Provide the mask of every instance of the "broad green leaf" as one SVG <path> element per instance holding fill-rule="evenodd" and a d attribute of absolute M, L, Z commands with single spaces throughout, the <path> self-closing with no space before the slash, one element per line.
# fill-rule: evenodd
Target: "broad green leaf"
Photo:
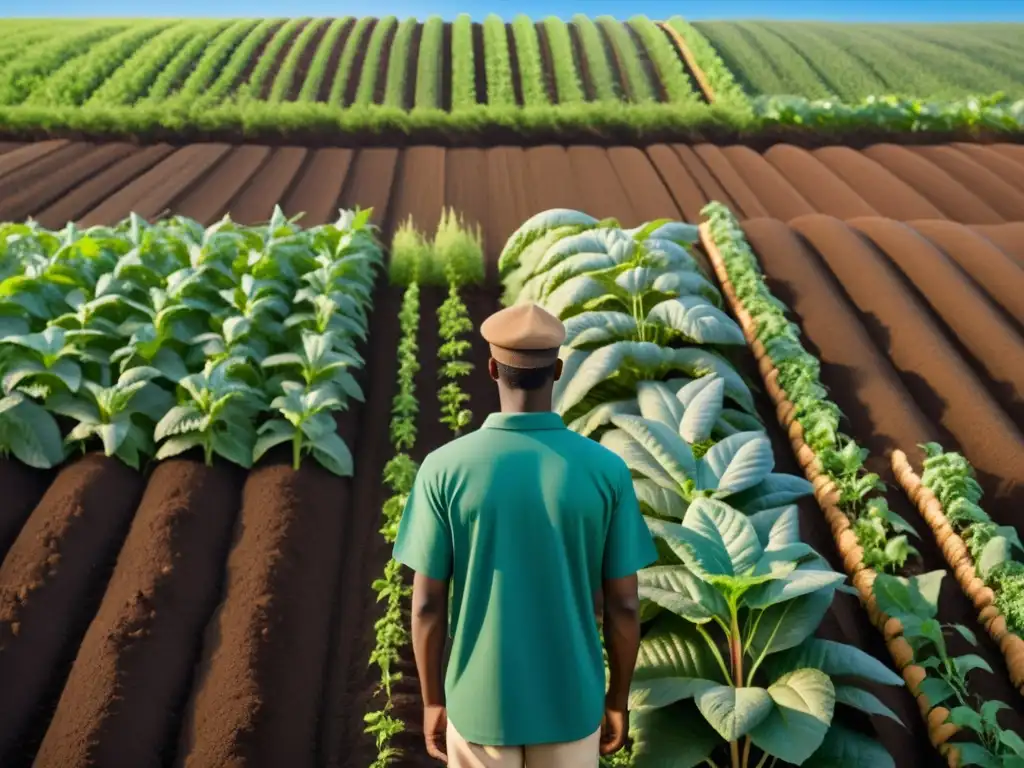
<path fill-rule="evenodd" d="M 803 764 L 804 768 L 896 768 L 894 760 L 889 753 L 878 741 L 834 723 L 829 729 L 819 748 Z"/>
<path fill-rule="evenodd" d="M 739 493 L 730 494 L 725 500 L 731 505 L 749 515 L 764 510 L 790 504 L 813 493 L 813 485 L 803 478 L 788 474 L 770 473 L 754 486 Z"/>
<path fill-rule="evenodd" d="M 74 395 L 64 392 L 57 392 L 47 399 L 46 404 L 47 409 L 57 414 L 63 415 L 81 422 L 96 423 L 100 422 L 100 412 L 94 404 L 81 395 Z"/>
<path fill-rule="evenodd" d="M 767 691 L 774 703 L 769 715 L 750 731 L 751 739 L 756 746 L 785 762 L 800 765 L 810 757 L 822 744 L 832 722 L 835 704 L 835 692 L 832 682 L 825 673 L 813 669 L 800 669 L 783 676 L 770 685 Z"/>
<path fill-rule="evenodd" d="M 172 437 L 163 442 L 157 452 L 155 458 L 159 461 L 179 455 L 191 449 L 202 445 L 203 439 L 202 435 L 198 434 L 190 434 Z"/>
<path fill-rule="evenodd" d="M 313 448 L 313 456 L 320 464 L 333 473 L 340 476 L 352 476 L 354 467 L 353 459 L 348 447 L 342 438 L 334 432 L 317 441 Z"/>
<path fill-rule="evenodd" d="M 768 690 L 758 687 L 734 687 L 726 685 L 718 685 L 694 692 L 694 699 L 699 709 L 713 728 L 727 741 L 734 741 L 749 733 L 765 720 L 773 710 L 773 700 Z"/>
<path fill-rule="evenodd" d="M 709 646 L 693 624 L 672 615 L 663 613 L 655 621 L 649 632 L 641 639 L 633 680 L 634 686 L 650 680 L 668 677 L 685 677 L 711 680 L 717 683 L 724 682 L 721 671 Z"/>
<path fill-rule="evenodd" d="M 879 610 L 892 617 L 903 619 L 907 617 L 915 617 L 923 619 L 932 618 L 937 615 L 939 594 L 945 571 L 937 570 L 908 579 L 880 573 L 873 586 L 873 591 Z"/>
<path fill-rule="evenodd" d="M 607 288 L 600 282 L 588 274 L 583 274 L 570 279 L 563 283 L 548 296 L 545 302 L 545 308 L 552 314 L 561 319 L 566 320 L 588 301 L 607 295 Z"/>
<path fill-rule="evenodd" d="M 627 465 L 632 472 L 642 475 L 650 479 L 662 487 L 672 491 L 678 490 L 678 485 L 674 479 L 651 453 L 622 429 L 615 429 L 607 432 L 601 437 L 600 444 L 619 455 Z"/>
<path fill-rule="evenodd" d="M 763 608 L 825 589 L 831 591 L 846 579 L 845 574 L 833 571 L 822 561 L 813 561 L 799 565 L 794 571 L 776 579 L 753 587 L 744 597 L 745 604 L 753 608 Z"/>
<path fill-rule="evenodd" d="M 660 422 L 677 431 L 683 418 L 684 407 L 670 386 L 664 382 L 642 381 L 637 385 L 637 397 L 636 401 L 639 407 L 639 413 L 643 418 Z"/>
<path fill-rule="evenodd" d="M 595 431 L 611 423 L 612 417 L 619 414 L 627 414 L 640 415 L 640 408 L 636 400 L 617 400 L 603 403 L 597 406 L 584 415 L 576 419 L 568 425 L 569 429 L 585 436 L 589 436 Z"/>
<path fill-rule="evenodd" d="M 251 468 L 253 460 L 253 452 L 252 441 L 244 439 L 241 435 L 229 431 L 225 432 L 215 431 L 212 434 L 212 444 L 214 452 L 228 460 L 244 468 Z"/>
<path fill-rule="evenodd" d="M 682 677 L 665 677 L 646 680 L 632 686 L 628 704 L 630 711 L 665 707 L 679 701 L 689 699 L 711 688 L 718 688 L 720 684 L 707 680 Z"/>
<path fill-rule="evenodd" d="M 798 543 L 800 539 L 799 518 L 799 510 L 797 505 L 790 505 L 764 509 L 752 514 L 747 513 L 747 518 L 755 530 L 762 547 L 778 547 Z M 733 504 L 733 496 L 725 502 L 738 509 L 743 508 Z"/>
<path fill-rule="evenodd" d="M 692 768 L 705 762 L 720 743 L 720 739 L 701 714 L 692 701 L 684 701 L 664 708 L 656 709 L 643 709 L 631 714 L 632 768 Z"/>
<path fill-rule="evenodd" d="M 664 301 L 652 308 L 646 317 L 647 321 L 675 330 L 698 344 L 721 345 L 745 345 L 746 341 L 742 331 L 735 321 L 703 297 L 690 295 Z"/>
<path fill-rule="evenodd" d="M 273 419 L 266 422 L 260 427 L 253 451 L 253 463 L 257 462 L 273 447 L 292 440 L 295 433 L 295 427 L 283 419 Z"/>
<path fill-rule="evenodd" d="M 747 518 L 724 503 L 712 499 L 698 498 L 691 503 L 683 520 L 683 526 L 696 532 L 703 537 L 720 545 L 728 554 L 731 565 L 731 574 L 743 574 L 755 565 L 764 553 L 758 539 L 756 531 Z"/>
<path fill-rule="evenodd" d="M 97 430 L 103 444 L 105 456 L 114 456 L 127 436 L 131 425 L 129 417 L 121 417 L 115 419 L 112 423 L 99 425 Z"/>
<path fill-rule="evenodd" d="M 669 477 L 680 487 L 685 485 L 688 480 L 694 480 L 697 472 L 697 466 L 689 445 L 671 428 L 660 422 L 648 420 L 638 416 L 626 415 L 617 415 L 612 418 L 613 424 L 624 431 L 649 453 Z"/>
<path fill-rule="evenodd" d="M 662 516 L 682 521 L 689 504 L 677 490 L 666 488 L 649 479 L 643 478 L 633 479 L 633 487 L 642 509 L 646 506 L 655 513 Z"/>
<path fill-rule="evenodd" d="M 819 626 L 832 603 L 833 595 L 832 590 L 824 590 L 792 600 L 775 604 L 764 610 L 757 622 L 756 631 L 750 643 L 750 653 L 756 657 L 762 653 L 773 654 L 798 646 L 812 636 Z"/>
<path fill-rule="evenodd" d="M 712 446 L 698 464 L 698 487 L 705 489 L 714 489 L 717 495 L 729 495 L 743 491 L 754 486 L 765 478 L 774 467 L 774 458 L 770 441 L 764 433 L 756 432 L 745 432 L 730 436 Z"/>
<path fill-rule="evenodd" d="M 195 407 L 191 405 L 179 405 L 169 410 L 157 424 L 154 431 L 154 439 L 159 442 L 166 437 L 177 435 L 194 429 L 196 424 L 202 417 L 201 412 Z"/>
<path fill-rule="evenodd" d="M 710 621 L 716 616 L 728 617 L 728 606 L 724 599 L 714 588 L 702 581 L 687 570 L 685 566 L 677 565 L 655 566 L 643 569 L 638 574 L 640 599 L 650 600 L 663 608 L 695 624 L 702 624 Z"/>
<path fill-rule="evenodd" d="M 769 670 L 776 676 L 804 667 L 818 669 L 832 677 L 857 678 L 887 685 L 903 686 L 903 679 L 874 657 L 855 646 L 818 638 L 810 638 L 803 644 L 785 653 L 777 655 L 767 662 Z"/>
<path fill-rule="evenodd" d="M 47 469 L 55 466 L 64 460 L 64 446 L 59 428 L 52 415 L 32 401 L 25 399 L 13 407 L 0 412 L 0 447 L 9 450 L 20 462 L 34 468 Z"/>
<path fill-rule="evenodd" d="M 887 717 L 902 725 L 902 721 L 891 709 L 887 707 L 874 695 L 862 689 L 849 685 L 835 685 L 835 696 L 836 702 L 849 706 L 873 716 Z"/>
<path fill-rule="evenodd" d="M 993 536 L 985 545 L 978 559 L 978 568 L 982 578 L 987 578 L 993 569 L 1007 562 L 1012 562 L 1014 558 L 1013 548 L 1010 540 L 1003 536 Z"/>
<path fill-rule="evenodd" d="M 579 347 L 634 338 L 637 332 L 636 321 L 629 315 L 622 312 L 608 311 L 586 311 L 568 318 L 565 322 L 566 337 L 562 346 L 571 347 Z"/>
<path fill-rule="evenodd" d="M 683 525 L 679 525 L 646 517 L 645 521 L 652 535 L 664 541 L 678 558 L 693 571 L 700 574 L 733 576 L 733 571 L 731 557 L 719 534 L 710 539 Z"/>
<path fill-rule="evenodd" d="M 686 399 L 685 413 L 677 423 L 679 432 L 686 441 L 692 444 L 709 439 L 721 415 L 725 392 L 725 381 L 715 374 L 709 374 L 692 382 L 680 392 L 679 399 L 683 399 L 685 393 Z"/>

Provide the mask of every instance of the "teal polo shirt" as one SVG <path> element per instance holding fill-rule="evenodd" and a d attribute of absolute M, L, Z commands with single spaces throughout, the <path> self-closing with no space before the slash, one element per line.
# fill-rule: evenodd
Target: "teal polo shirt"
<path fill-rule="evenodd" d="M 629 470 L 621 458 L 596 442 L 567 429 L 558 413 L 492 414 L 478 431 L 457 439 L 428 455 L 421 465 L 401 521 L 394 551 L 395 559 L 429 578 L 453 581 L 450 627 L 453 643 L 445 683 L 448 717 L 466 741 L 489 746 L 514 746 L 576 741 L 596 732 L 604 715 L 605 675 L 593 599 L 603 580 L 627 577 L 656 560 L 657 552 L 638 506 Z"/>

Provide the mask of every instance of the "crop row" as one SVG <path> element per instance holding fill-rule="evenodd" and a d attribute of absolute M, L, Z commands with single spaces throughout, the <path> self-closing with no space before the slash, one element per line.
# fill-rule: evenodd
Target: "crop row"
<path fill-rule="evenodd" d="M 207 229 L 181 216 L 151 226 L 135 215 L 117 226 L 49 231 L 32 224 L 4 224 L 0 258 L 0 455 L 11 454 L 32 467 L 48 468 L 63 462 L 68 451 L 99 449 L 137 469 L 144 463 L 200 449 L 208 466 L 215 455 L 246 468 L 276 445 L 289 443 L 296 470 L 306 453 L 339 476 L 353 473 L 350 450 L 336 434 L 334 414 L 364 396 L 352 374 L 363 363 L 354 346 L 365 337 L 370 290 L 381 256 L 368 224 L 369 212 L 343 212 L 336 224 L 302 230 L 277 210 L 266 227 L 239 227 L 226 218 Z"/>
<path fill-rule="evenodd" d="M 692 25 L 709 40 L 750 95 L 791 95 L 814 99 L 837 98 L 851 103 L 882 92 L 934 100 L 960 99 L 975 93 L 1005 92 L 1016 98 L 1024 98 L 1024 59 L 1019 48 L 1009 44 L 1009 36 L 1021 34 L 1022 25 L 988 25 L 990 30 L 976 25 L 900 25 L 785 22 L 699 22 Z"/>
<path fill-rule="evenodd" d="M 398 388 L 393 400 L 389 433 L 395 454 L 384 468 L 383 481 L 392 494 L 383 504 L 381 533 L 389 546 L 394 543 L 404 507 L 418 467 L 409 454 L 416 444 L 419 403 L 415 390 L 415 377 L 421 367 L 418 357 L 417 335 L 420 323 L 420 287 L 446 285 L 449 293 L 437 312 L 440 343 L 437 353 L 441 364 L 439 376 L 444 382 L 438 389 L 442 421 L 456 437 L 473 418 L 467 407 L 469 398 L 457 381 L 472 372 L 473 365 L 465 360 L 471 345 L 464 337 L 474 328 L 460 294 L 465 287 L 483 280 L 483 254 L 480 233 L 471 231 L 453 211 L 444 211 L 432 241 L 416 230 L 411 219 L 399 227 L 392 242 L 389 271 L 391 285 L 405 286 L 399 319 L 401 334 L 398 351 Z M 392 741 L 405 727 L 394 706 L 393 687 L 403 678 L 398 668 L 409 642 L 407 601 L 411 593 L 399 563 L 391 557 L 373 586 L 378 601 L 385 604 L 384 614 L 375 623 L 375 643 L 369 662 L 380 670 L 380 681 L 377 692 L 380 708 L 365 714 L 366 731 L 374 738 L 377 754 L 370 768 L 385 768 L 402 754 Z"/>
<path fill-rule="evenodd" d="M 781 425 L 787 429 L 795 455 L 814 488 L 814 494 L 833 533 L 844 566 L 873 624 L 882 633 L 893 659 L 927 723 L 931 743 L 945 755 L 949 765 L 1017 765 L 1024 757 L 1024 740 L 999 724 L 999 712 L 1010 705 L 981 697 L 969 682 L 973 671 L 993 672 L 987 661 L 975 653 L 955 654 L 950 647 L 951 638 L 976 646 L 978 641 L 970 627 L 943 622 L 938 598 L 946 569 L 920 573 L 920 556 L 907 537 L 916 535 L 910 523 L 889 509 L 881 479 L 863 469 L 868 452 L 839 431 L 840 412 L 820 380 L 821 363 L 803 347 L 799 326 L 787 319 L 785 306 L 769 291 L 757 261 L 732 213 L 716 202 L 704 209 L 709 222 L 701 227 L 706 250 L 752 350 Z M 1016 532 L 993 525 L 976 505 L 969 509 L 981 496 L 962 461 L 934 450 L 926 466 L 925 486 L 933 485 L 947 503 L 963 513 L 958 522 L 983 525 L 976 551 L 994 536 L 1003 538 L 1002 561 L 989 560 L 995 578 L 1009 578 L 1009 600 L 1019 588 L 1019 568 L 1009 555 Z M 1011 667 L 1022 651 L 996 607 L 993 592 L 983 593 L 972 572 L 968 584 L 990 632 L 1003 643 Z M 958 553 L 949 529 L 940 543 L 947 558 Z M 898 474 L 908 491 L 915 483 L 894 453 Z M 939 528 L 941 521 L 931 509 L 924 518 Z M 892 713 L 868 707 L 867 711 L 878 716 Z M 922 491 L 918 487 L 911 497 L 918 501 Z M 963 565 L 951 558 L 950 567 Z M 958 579 L 969 575 L 960 569 Z"/>
<path fill-rule="evenodd" d="M 864 684 L 901 685 L 899 677 L 857 647 L 813 636 L 846 577 L 832 570 L 822 556 L 800 539 L 796 501 L 815 491 L 806 479 L 773 472 L 775 456 L 750 392 L 731 359 L 747 344 L 741 327 L 726 314 L 721 294 L 703 271 L 694 253 L 697 227 L 659 220 L 628 231 L 576 211 L 553 210 L 532 217 L 511 237 L 498 262 L 508 302 L 535 301 L 562 319 L 566 326 L 563 376 L 556 384 L 554 406 L 570 427 L 618 453 L 630 468 L 643 513 L 659 547 L 659 563 L 640 572 L 643 632 L 630 701 L 633 717 L 631 765 L 764 765 L 770 760 L 792 763 L 894 765 L 886 750 L 858 730 L 856 710 L 892 715 Z M 800 739 L 794 739 L 790 729 L 800 721 Z"/>

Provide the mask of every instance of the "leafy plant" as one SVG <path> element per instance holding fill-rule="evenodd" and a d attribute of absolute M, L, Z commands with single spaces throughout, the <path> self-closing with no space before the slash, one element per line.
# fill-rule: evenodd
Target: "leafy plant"
<path fill-rule="evenodd" d="M 472 364 L 461 358 L 471 350 L 471 343 L 463 337 L 474 329 L 468 312 L 459 295 L 456 283 L 452 283 L 447 297 L 438 310 L 439 332 L 442 342 L 438 350 L 438 356 L 443 363 L 438 375 L 447 382 L 437 391 L 442 411 L 441 419 L 456 435 L 472 421 L 472 412 L 463 407 L 470 397 L 459 386 L 458 379 L 469 375 L 473 368 Z"/>
<path fill-rule="evenodd" d="M 841 413 L 820 380 L 821 362 L 802 347 L 799 326 L 786 318 L 787 308 L 769 290 L 755 255 L 750 248 L 734 215 L 721 203 L 711 202 L 702 210 L 737 296 L 753 320 L 757 337 L 778 370 L 777 382 L 794 407 L 793 416 L 802 428 L 804 440 L 820 461 L 823 473 L 835 484 L 839 494 L 839 507 L 850 519 L 856 533 L 865 537 L 861 542 L 866 560 L 879 570 L 892 570 L 902 567 L 908 558 L 917 554 L 907 537 L 916 534 L 908 522 L 888 508 L 885 498 L 877 494 L 885 489 L 878 476 L 867 471 L 864 464 L 868 452 L 839 431 Z"/>
<path fill-rule="evenodd" d="M 1019 534 L 1013 526 L 997 525 L 980 506 L 983 491 L 975 478 L 975 470 L 963 455 L 953 452 L 945 452 L 939 444 L 928 443 L 920 446 L 925 452 L 924 469 L 921 480 L 939 499 L 951 527 L 964 539 L 979 575 L 993 591 L 996 605 L 1004 617 L 1011 632 L 1024 636 L 1024 562 L 1020 555 L 1024 550 Z"/>
<path fill-rule="evenodd" d="M 81 443 L 84 451 L 92 439 L 100 440 L 105 456 L 116 456 L 133 469 L 139 469 L 141 458 L 152 456 L 154 451 L 153 427 L 174 405 L 173 397 L 153 382 L 162 375 L 159 370 L 149 367 L 137 367 L 126 370 L 112 386 L 104 387 L 86 380 L 78 393 L 58 392 L 46 401 L 46 407 L 54 412 L 74 419 L 77 423 L 64 440 L 68 443 Z"/>
<path fill-rule="evenodd" d="M 363 403 L 364 396 L 358 383 L 349 371 L 363 363 L 351 346 L 346 345 L 345 351 L 338 351 L 334 348 L 340 338 L 334 333 L 317 334 L 306 331 L 301 334 L 302 351 L 281 353 L 269 356 L 262 361 L 262 367 L 267 370 L 284 369 L 287 376 L 295 376 L 309 389 L 320 386 L 329 390 L 332 396 L 345 403 L 351 397 Z"/>
<path fill-rule="evenodd" d="M 173 457 L 191 449 L 201 447 L 206 465 L 211 466 L 215 454 L 246 468 L 251 467 L 256 439 L 255 418 L 266 405 L 260 392 L 234 378 L 225 363 L 208 363 L 202 372 L 184 377 L 179 383 L 179 404 L 169 410 L 155 426 L 154 438 L 160 445 L 156 455 L 157 460 Z"/>
<path fill-rule="evenodd" d="M 954 746 L 960 753 L 960 766 L 995 766 L 1019 768 L 1024 765 L 1024 740 L 1014 732 L 1003 729 L 998 722 L 998 713 L 1009 705 L 997 700 L 986 701 L 969 692 L 968 677 L 974 670 L 992 671 L 987 662 L 977 654 L 951 655 L 946 638 L 955 634 L 973 646 L 977 646 L 977 640 L 973 632 L 963 625 L 941 623 L 938 618 L 938 604 L 944 571 L 934 571 L 908 579 L 883 574 L 876 578 L 873 589 L 879 610 L 900 622 L 903 636 L 912 650 L 914 663 L 927 671 L 917 690 L 926 697 L 931 706 L 949 705 L 945 722 L 973 733 L 978 743 L 958 743 Z"/>
<path fill-rule="evenodd" d="M 258 461 L 271 447 L 290 441 L 292 448 L 292 467 L 297 471 L 300 467 L 303 454 L 311 454 L 323 466 L 338 476 L 351 476 L 353 472 L 353 458 L 345 442 L 337 433 L 337 427 L 332 412 L 343 409 L 345 404 L 335 395 L 332 387 L 320 385 L 307 390 L 301 383 L 286 381 L 282 383 L 284 394 L 271 401 L 271 411 L 277 414 L 260 426 L 253 451 L 253 462 Z"/>
<path fill-rule="evenodd" d="M 833 722 L 844 706 L 900 720 L 863 686 L 865 682 L 900 686 L 902 679 L 859 648 L 812 637 L 845 575 L 833 571 L 811 547 L 799 541 L 798 513 L 795 505 L 764 510 L 748 517 L 720 500 L 699 497 L 689 506 L 681 522 L 650 521 L 651 532 L 668 546 L 676 561 L 640 571 L 640 597 L 657 608 L 651 627 L 642 639 L 629 705 L 636 715 L 633 752 L 637 768 L 666 764 L 692 765 L 709 762 L 718 746 L 727 743 L 731 768 L 749 767 L 759 751 L 761 766 L 769 759 L 800 765 L 842 754 L 863 764 L 895 765 L 884 749 Z"/>
<path fill-rule="evenodd" d="M 13 456 L 22 463 L 34 468 L 47 469 L 59 464 L 64 458 L 64 449 L 59 428 L 52 415 L 21 392 L 15 392 L 0 398 L 0 457 Z"/>

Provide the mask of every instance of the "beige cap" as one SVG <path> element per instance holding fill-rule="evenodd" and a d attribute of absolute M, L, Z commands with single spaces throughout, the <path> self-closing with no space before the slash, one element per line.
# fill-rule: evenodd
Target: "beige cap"
<path fill-rule="evenodd" d="M 480 328 L 481 335 L 490 344 L 491 356 L 500 363 L 519 368 L 542 368 L 556 362 L 559 348 L 566 336 L 564 325 L 557 317 L 532 302 L 512 306 L 493 314 L 484 321 Z"/>

